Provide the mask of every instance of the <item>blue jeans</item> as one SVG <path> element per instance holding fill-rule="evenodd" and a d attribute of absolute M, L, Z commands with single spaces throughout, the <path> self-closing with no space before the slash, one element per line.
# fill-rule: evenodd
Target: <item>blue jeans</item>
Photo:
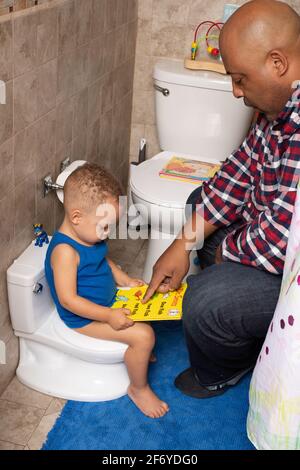
<path fill-rule="evenodd" d="M 191 365 L 195 370 L 202 385 L 213 385 L 220 384 L 240 376 L 245 371 L 254 367 L 263 342 L 275 310 L 280 291 L 282 276 L 272 274 L 266 271 L 233 262 L 225 261 L 221 264 L 215 265 L 215 254 L 217 248 L 225 237 L 239 222 L 232 226 L 219 229 L 207 238 L 202 249 L 197 252 L 202 269 L 200 273 L 188 277 L 188 288 L 183 300 L 183 323 L 186 341 Z M 187 203 L 194 205 L 199 193 L 198 187 L 188 199 Z"/>

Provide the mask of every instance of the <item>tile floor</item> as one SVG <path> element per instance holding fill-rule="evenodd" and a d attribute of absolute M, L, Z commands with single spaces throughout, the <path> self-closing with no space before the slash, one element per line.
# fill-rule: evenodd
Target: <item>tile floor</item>
<path fill-rule="evenodd" d="M 49 432 L 52 428 L 62 409 L 66 401 L 42 394 L 32 390 L 21 384 L 16 377 L 15 377 L 0 397 L 0 450 L 37 450 L 41 448 Z M 135 277 L 142 277 L 144 261 L 146 256 L 147 244 L 147 240 L 109 240 L 110 257 L 116 262 L 126 271 L 131 275 Z"/>

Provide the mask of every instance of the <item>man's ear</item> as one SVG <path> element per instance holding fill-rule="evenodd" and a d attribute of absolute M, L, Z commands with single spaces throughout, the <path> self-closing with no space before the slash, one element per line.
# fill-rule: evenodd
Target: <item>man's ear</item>
<path fill-rule="evenodd" d="M 75 209 L 71 212 L 70 217 L 70 221 L 71 219 L 72 224 L 77 225 L 80 223 L 82 216 L 81 210 Z"/>
<path fill-rule="evenodd" d="M 271 66 L 275 72 L 279 77 L 283 76 L 288 70 L 289 65 L 287 57 L 279 50 L 273 50 L 269 52 L 268 57 Z"/>

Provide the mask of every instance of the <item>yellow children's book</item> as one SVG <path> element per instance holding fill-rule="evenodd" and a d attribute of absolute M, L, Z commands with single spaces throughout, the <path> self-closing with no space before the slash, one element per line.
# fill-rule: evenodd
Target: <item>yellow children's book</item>
<path fill-rule="evenodd" d="M 173 156 L 167 163 L 163 169 L 159 172 L 160 177 L 170 179 L 198 184 L 204 181 L 207 181 L 214 176 L 216 172 L 221 168 L 219 164 L 205 162 L 184 158 Z"/>
<path fill-rule="evenodd" d="M 182 284 L 178 290 L 166 293 L 167 294 L 155 293 L 153 297 L 146 304 L 142 304 L 141 302 L 148 287 L 147 285 L 126 289 L 119 289 L 117 292 L 116 300 L 112 307 L 113 308 L 125 308 L 130 310 L 131 312 L 130 318 L 135 321 L 148 321 L 171 320 L 180 320 L 182 316 L 182 300 L 188 284 Z"/>

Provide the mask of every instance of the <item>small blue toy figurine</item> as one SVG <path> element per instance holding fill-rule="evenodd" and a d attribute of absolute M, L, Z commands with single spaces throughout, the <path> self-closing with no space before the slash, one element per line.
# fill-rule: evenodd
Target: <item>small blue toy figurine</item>
<path fill-rule="evenodd" d="M 35 246 L 37 246 L 42 247 L 44 243 L 49 244 L 49 241 L 48 236 L 45 230 L 43 230 L 43 225 L 41 224 L 34 224 L 33 226 L 34 230 L 35 238 L 36 236 Z"/>

